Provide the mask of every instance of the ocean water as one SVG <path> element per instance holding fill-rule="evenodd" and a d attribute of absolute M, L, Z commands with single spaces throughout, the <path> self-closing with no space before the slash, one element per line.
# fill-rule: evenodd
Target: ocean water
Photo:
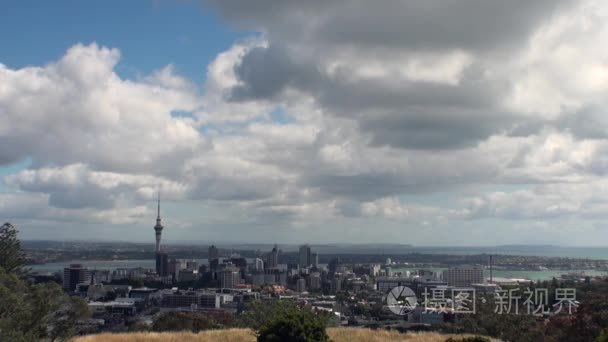
<path fill-rule="evenodd" d="M 575 269 L 573 270 L 544 270 L 540 271 L 526 270 L 493 270 L 493 277 L 500 278 L 508 278 L 527 279 L 535 281 L 540 280 L 550 280 L 554 278 L 560 278 L 562 274 L 577 273 L 582 273 L 587 276 L 608 276 L 608 271 Z M 408 271 L 413 272 L 422 269 L 438 272 L 442 272 L 448 268 L 430 267 L 426 267 L 424 268 L 393 268 L 391 272 L 404 272 Z M 484 272 L 484 277 L 489 278 L 489 270 L 485 269 Z"/>
<path fill-rule="evenodd" d="M 537 256 L 552 257 L 583 258 L 603 260 L 608 260 L 608 247 L 573 247 L 542 245 L 537 246 L 529 245 L 514 245 L 510 246 L 495 246 L 481 247 L 477 246 L 465 247 L 436 247 L 432 246 L 426 247 L 411 247 L 402 249 L 403 253 L 439 254 L 460 255 L 491 254 L 506 255 Z"/>

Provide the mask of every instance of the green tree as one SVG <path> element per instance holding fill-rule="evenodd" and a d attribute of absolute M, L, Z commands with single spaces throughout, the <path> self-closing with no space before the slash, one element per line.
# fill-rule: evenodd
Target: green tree
<path fill-rule="evenodd" d="M 29 284 L 20 270 L 23 262 L 23 253 L 16 235 L 16 230 L 11 224 L 4 224 L 0 231 L 0 249 L 1 253 L 0 262 L 0 341 L 13 341 L 66 340 L 76 332 L 76 320 L 88 316 L 88 307 L 82 299 L 66 295 L 57 283 Z"/>
<path fill-rule="evenodd" d="M 596 340 L 596 342 L 608 342 L 608 330 L 603 330 L 601 334 L 600 335 Z"/>
<path fill-rule="evenodd" d="M 25 256 L 21 248 L 19 240 L 17 236 L 18 232 L 16 228 L 10 223 L 4 223 L 0 228 L 0 265 L 7 273 L 19 271 L 23 264 L 25 259 Z"/>
<path fill-rule="evenodd" d="M 258 332 L 257 341 L 260 342 L 321 342 L 330 341 L 326 331 L 326 325 L 324 320 L 311 311 L 304 309 L 290 312 L 287 315 L 275 317 L 263 326 Z"/>
<path fill-rule="evenodd" d="M 299 310 L 299 307 L 294 303 L 290 301 L 280 300 L 274 300 L 270 301 L 255 301 L 247 304 L 244 309 L 239 318 L 239 325 L 241 326 L 250 328 L 257 331 L 275 317 L 285 315 L 291 312 Z"/>

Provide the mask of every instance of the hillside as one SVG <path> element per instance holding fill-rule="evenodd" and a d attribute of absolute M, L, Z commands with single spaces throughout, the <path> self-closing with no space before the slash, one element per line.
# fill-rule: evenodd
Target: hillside
<path fill-rule="evenodd" d="M 77 338 L 72 342 L 166 342 L 255 342 L 255 337 L 253 331 L 246 329 L 228 329 L 224 330 L 218 330 L 206 331 L 198 333 L 138 333 L 108 334 L 90 335 Z M 328 328 L 328 334 L 333 342 L 375 342 L 388 341 L 395 342 L 399 341 L 416 342 L 443 342 L 450 337 L 457 337 L 461 338 L 469 335 L 447 335 L 435 333 L 410 333 L 404 334 L 389 331 L 351 328 Z"/>

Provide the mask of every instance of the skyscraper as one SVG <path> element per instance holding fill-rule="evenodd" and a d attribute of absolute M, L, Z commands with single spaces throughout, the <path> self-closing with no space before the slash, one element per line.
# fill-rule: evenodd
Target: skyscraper
<path fill-rule="evenodd" d="M 319 267 L 319 257 L 318 253 L 312 253 L 312 260 L 310 261 L 312 266 L 312 267 L 317 268 Z"/>
<path fill-rule="evenodd" d="M 266 268 L 270 269 L 275 268 L 277 268 L 279 263 L 279 252 L 278 247 L 275 243 L 274 247 L 271 252 L 267 255 Z"/>
<path fill-rule="evenodd" d="M 218 248 L 214 245 L 211 245 L 208 249 L 208 258 L 209 262 L 210 262 L 215 259 L 219 259 L 219 252 Z"/>
<path fill-rule="evenodd" d="M 63 277 L 63 288 L 69 291 L 74 291 L 77 285 L 83 283 L 90 283 L 91 279 L 91 273 L 87 268 L 83 268 L 81 264 L 72 264 L 68 267 L 64 268 Z"/>
<path fill-rule="evenodd" d="M 164 277 L 168 276 L 169 274 L 169 259 L 167 253 L 157 252 L 156 255 L 156 272 L 159 276 Z"/>
<path fill-rule="evenodd" d="M 310 246 L 306 245 L 302 245 L 299 249 L 299 266 L 300 268 L 304 268 L 309 267 L 312 263 L 311 249 Z"/>
<path fill-rule="evenodd" d="M 254 262 L 254 269 L 257 271 L 263 271 L 264 269 L 264 263 L 262 259 L 258 258 L 256 258 Z"/>
<path fill-rule="evenodd" d="M 156 225 L 154 226 L 156 241 L 156 253 L 160 253 L 160 244 L 162 231 L 164 227 L 163 227 L 161 223 L 160 210 L 160 191 L 158 194 L 157 212 Z"/>
<path fill-rule="evenodd" d="M 221 271 L 220 276 L 221 288 L 234 288 L 240 284 L 241 276 L 239 269 L 235 267 L 231 266 Z"/>

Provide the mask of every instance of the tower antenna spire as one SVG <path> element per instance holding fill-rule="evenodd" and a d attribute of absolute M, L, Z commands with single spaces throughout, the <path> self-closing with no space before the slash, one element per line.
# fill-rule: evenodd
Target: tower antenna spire
<path fill-rule="evenodd" d="M 157 209 L 157 217 L 160 218 L 160 188 L 158 191 Z"/>
<path fill-rule="evenodd" d="M 157 212 L 156 225 L 154 226 L 156 241 L 156 252 L 160 254 L 160 244 L 163 227 L 161 222 L 160 211 L 160 190 L 158 191 L 157 208 Z"/>

